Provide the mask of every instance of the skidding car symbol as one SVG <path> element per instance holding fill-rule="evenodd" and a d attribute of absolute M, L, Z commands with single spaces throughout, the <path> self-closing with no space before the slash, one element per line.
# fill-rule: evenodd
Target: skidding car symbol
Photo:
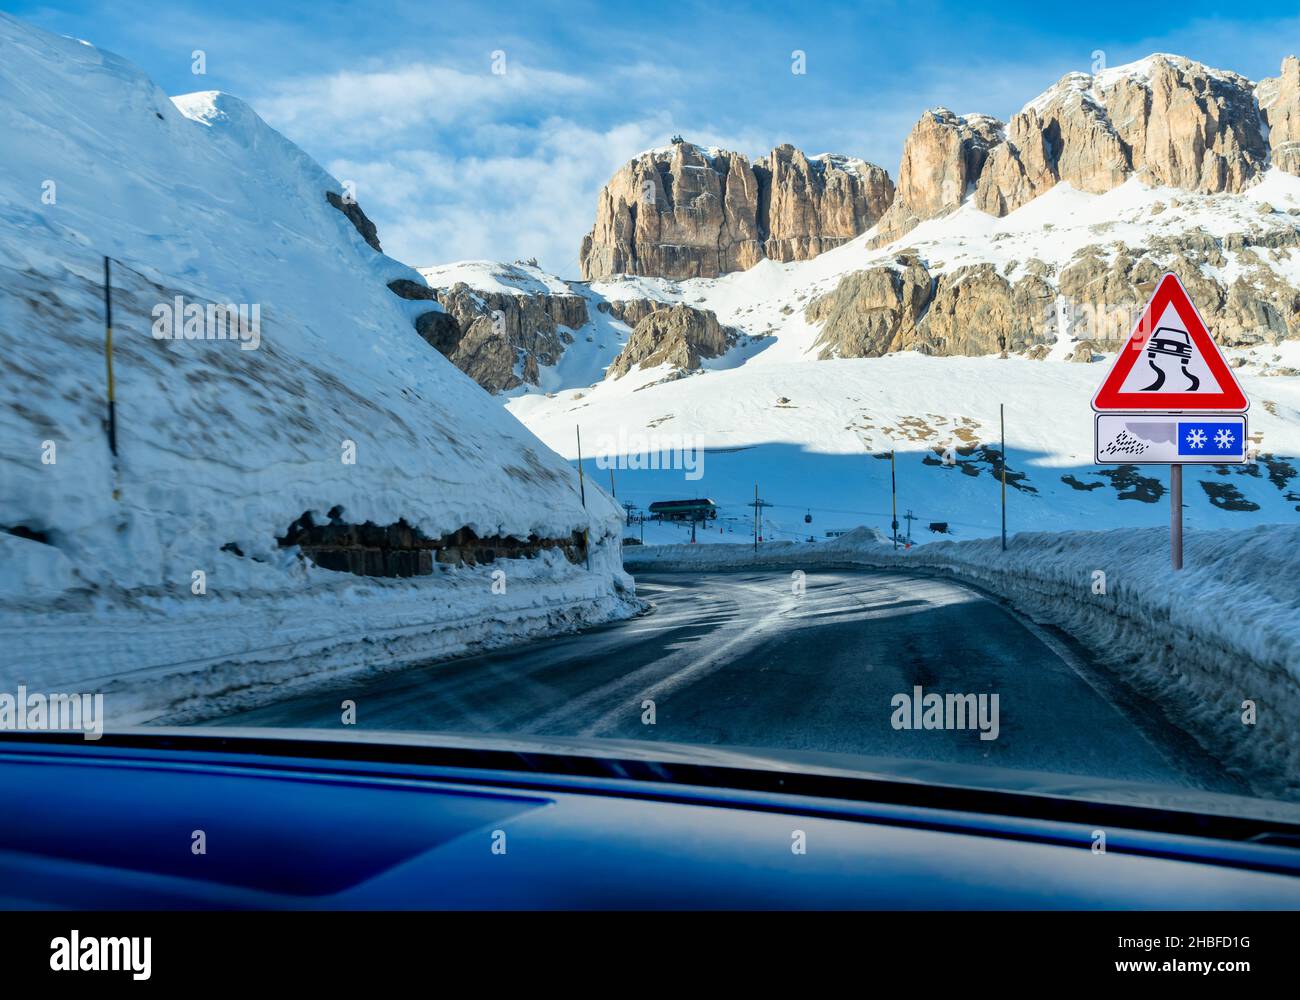
<path fill-rule="evenodd" d="M 1200 379 L 1187 369 L 1192 356 L 1192 346 L 1188 332 L 1172 327 L 1159 327 L 1146 344 L 1148 364 L 1157 377 L 1154 382 L 1140 391 L 1146 392 L 1159 391 L 1165 383 L 1167 373 L 1157 362 L 1158 355 L 1171 359 L 1178 359 L 1181 366 L 1181 374 L 1190 382 L 1187 391 L 1194 392 L 1199 389 Z"/>

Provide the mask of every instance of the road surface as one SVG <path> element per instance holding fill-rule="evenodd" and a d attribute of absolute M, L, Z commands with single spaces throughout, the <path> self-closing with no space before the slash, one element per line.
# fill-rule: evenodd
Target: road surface
<path fill-rule="evenodd" d="M 638 593 L 654 604 L 653 612 L 632 620 L 479 656 L 422 667 L 228 716 L 213 724 L 339 728 L 342 699 L 355 700 L 357 728 L 651 740 L 976 764 L 1233 791 L 1240 790 L 1153 707 L 1130 695 L 1067 643 L 965 585 L 940 579 L 866 570 L 811 572 L 801 595 L 788 572 L 648 573 L 637 578 Z M 897 729 L 894 698 L 918 686 L 927 694 L 998 694 L 998 738 L 981 741 L 978 729 Z M 654 702 L 654 725 L 643 723 L 645 701 Z"/>

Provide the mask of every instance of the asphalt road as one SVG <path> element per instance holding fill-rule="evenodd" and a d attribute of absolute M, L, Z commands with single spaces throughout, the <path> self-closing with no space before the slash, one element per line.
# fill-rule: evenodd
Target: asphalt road
<path fill-rule="evenodd" d="M 1157 710 L 1124 690 L 1062 638 L 1033 625 L 971 588 L 946 580 L 875 571 L 829 571 L 808 574 L 805 593 L 797 594 L 788 572 L 750 571 L 734 573 L 641 575 L 636 585 L 655 610 L 636 619 L 498 652 L 423 667 L 225 717 L 213 724 L 339 728 L 341 699 L 356 700 L 358 728 L 531 736 L 600 737 L 851 754 L 994 766 L 1233 791 L 1238 789 Z M 998 694 L 998 738 L 981 741 L 978 729 L 897 729 L 894 698 L 919 686 L 928 694 Z M 646 699 L 655 702 L 655 724 L 642 723 Z"/>

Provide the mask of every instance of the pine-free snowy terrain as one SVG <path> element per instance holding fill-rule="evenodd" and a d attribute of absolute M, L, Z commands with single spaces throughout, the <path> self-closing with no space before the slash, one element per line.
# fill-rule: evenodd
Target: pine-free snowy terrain
<path fill-rule="evenodd" d="M 635 604 L 619 560 L 620 510 L 589 484 L 584 507 L 574 472 L 416 334 L 413 319 L 437 305 L 399 298 L 385 286 L 419 274 L 374 250 L 325 193 L 342 193 L 339 183 L 237 99 L 214 92 L 170 99 L 129 62 L 82 42 L 56 37 L 0 14 L 0 133 L 6 137 L 0 176 L 0 326 L 6 350 L 0 380 L 0 689 L 107 690 L 111 723 L 182 711 L 194 697 L 263 697 L 271 685 L 310 680 L 315 673 L 388 667 L 629 613 Z M 556 550 L 491 566 L 434 565 L 432 576 L 372 580 L 323 569 L 276 543 L 306 511 L 317 522 L 407 524 L 431 540 L 466 529 L 481 538 L 591 538 L 590 567 Z M 176 298 L 260 307 L 260 337 L 252 340 L 157 339 L 154 309 Z M 103 256 L 113 257 L 113 351 L 119 446 L 115 462 L 107 440 Z M 492 589 L 492 570 L 504 570 L 505 592 Z"/>

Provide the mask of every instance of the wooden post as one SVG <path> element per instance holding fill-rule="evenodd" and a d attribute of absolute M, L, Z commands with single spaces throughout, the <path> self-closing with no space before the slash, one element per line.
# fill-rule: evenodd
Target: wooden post
<path fill-rule="evenodd" d="M 1171 514 L 1171 548 L 1172 568 L 1179 571 L 1183 566 L 1183 525 L 1182 521 L 1183 465 L 1173 463 L 1170 474 Z"/>

